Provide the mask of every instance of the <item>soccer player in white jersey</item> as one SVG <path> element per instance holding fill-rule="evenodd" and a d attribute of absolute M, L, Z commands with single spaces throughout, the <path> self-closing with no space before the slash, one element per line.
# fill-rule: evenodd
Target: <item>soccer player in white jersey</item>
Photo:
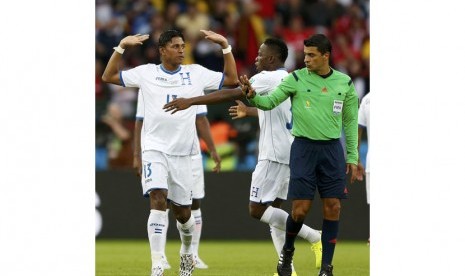
<path fill-rule="evenodd" d="M 143 170 L 142 179 L 143 195 L 150 198 L 150 214 L 148 219 L 149 231 L 153 233 L 149 238 L 152 260 L 152 276 L 163 275 L 163 267 L 162 263 L 163 247 L 162 240 L 166 219 L 167 199 L 176 219 L 181 240 L 180 259 L 180 275 L 185 276 L 191 275 L 194 268 L 193 248 L 191 244 L 195 225 L 195 220 L 191 213 L 193 183 L 192 166 L 192 156 L 198 154 L 196 128 L 195 124 L 197 109 L 191 109 L 173 116 L 165 113 L 162 108 L 164 104 L 177 97 L 192 97 L 202 95 L 204 90 L 219 89 L 224 85 L 236 85 L 238 81 L 235 62 L 226 38 L 214 32 L 202 30 L 206 38 L 218 44 L 223 48 L 224 60 L 224 73 L 211 71 L 197 64 L 183 65 L 185 42 L 181 32 L 174 30 L 167 30 L 160 35 L 158 47 L 162 64 L 146 64 L 124 71 L 118 71 L 118 65 L 125 48 L 140 45 L 148 39 L 148 35 L 139 35 L 128 36 L 122 39 L 109 60 L 102 77 L 104 82 L 130 87 L 138 87 L 144 100 L 143 146 L 142 151 Z"/>
<path fill-rule="evenodd" d="M 200 143 L 198 143 L 199 154 L 192 156 L 192 172 L 194 179 L 194 183 L 193 187 L 191 212 L 195 220 L 195 227 L 192 239 L 192 243 L 194 255 L 195 268 L 203 269 L 207 269 L 208 265 L 200 258 L 198 252 L 202 228 L 203 222 L 201 210 L 201 200 L 205 195 L 204 173 L 202 155 L 200 149 Z M 207 118 L 207 108 L 205 105 L 197 106 L 196 126 L 199 135 L 206 143 L 210 155 L 215 162 L 214 172 L 219 172 L 221 167 L 221 159 L 218 154 L 211 135 L 209 122 Z M 138 176 L 142 177 L 142 166 L 141 149 L 143 148 L 141 139 L 143 130 L 144 108 L 142 93 L 139 92 L 138 95 L 136 117 L 134 133 L 134 153 L 133 166 Z M 169 224 L 168 214 L 169 210 L 167 207 L 166 212 L 166 226 L 163 230 L 162 244 L 163 252 L 162 259 L 162 263 L 165 270 L 171 268 L 165 253 L 166 237 Z M 148 225 L 148 238 L 152 235 L 150 224 Z"/>
<path fill-rule="evenodd" d="M 360 148 L 361 139 L 366 128 L 367 133 L 368 150 L 366 157 L 366 167 L 364 168 L 362 163 L 359 161 L 358 165 L 359 175 L 359 180 L 363 180 L 363 175 L 365 175 L 366 187 L 367 199 L 367 203 L 370 204 L 370 159 L 369 155 L 370 131 L 370 92 L 363 97 L 359 108 L 358 115 L 358 126 L 359 124 L 358 132 L 358 136 L 359 140 L 358 144 Z"/>
<path fill-rule="evenodd" d="M 253 115 L 259 117 L 260 130 L 258 163 L 253 173 L 250 194 L 249 212 L 251 216 L 270 225 L 271 234 L 278 256 L 284 244 L 286 224 L 288 213 L 279 208 L 287 196 L 290 173 L 289 166 L 290 149 L 293 138 L 290 132 L 292 124 L 290 98 L 271 111 L 264 111 L 253 108 L 247 108 L 238 100 L 238 106 L 231 107 L 230 114 L 236 118 Z M 258 73 L 251 78 L 251 83 L 257 92 L 263 95 L 274 90 L 288 73 L 284 70 L 284 65 L 288 52 L 287 46 L 282 40 L 268 37 L 260 47 L 256 61 L 256 65 Z M 165 105 L 165 110 L 174 113 L 187 108 L 192 105 L 203 104 L 211 104 L 243 98 L 241 89 L 230 89 L 211 93 L 207 95 L 188 99 L 179 98 Z M 321 233 L 305 225 L 297 235 L 311 242 L 311 247 L 315 254 L 316 265 L 318 269 L 321 265 Z M 294 268 L 292 275 L 296 275 Z"/>

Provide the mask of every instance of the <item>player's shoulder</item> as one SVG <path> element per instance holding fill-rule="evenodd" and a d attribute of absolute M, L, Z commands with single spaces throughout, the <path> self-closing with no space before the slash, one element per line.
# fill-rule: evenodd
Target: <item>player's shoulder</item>
<path fill-rule="evenodd" d="M 181 70 L 183 71 L 187 71 L 194 72 L 196 71 L 209 70 L 203 66 L 199 64 L 187 64 L 185 65 L 181 65 Z"/>

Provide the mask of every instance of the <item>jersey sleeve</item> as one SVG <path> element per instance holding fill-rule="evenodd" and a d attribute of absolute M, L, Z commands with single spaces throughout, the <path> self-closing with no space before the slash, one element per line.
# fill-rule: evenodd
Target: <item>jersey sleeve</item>
<path fill-rule="evenodd" d="M 140 83 L 142 76 L 142 69 L 143 71 L 146 65 L 142 65 L 131 69 L 127 70 L 120 71 L 120 77 L 121 85 L 125 87 L 140 87 Z"/>
<path fill-rule="evenodd" d="M 144 118 L 144 104 L 143 100 L 142 93 L 139 88 L 137 101 L 136 114 L 136 120 L 138 120 L 142 121 Z"/>
<path fill-rule="evenodd" d="M 349 85 L 349 89 L 346 95 L 343 107 L 342 114 L 343 126 L 346 138 L 347 163 L 358 164 L 358 152 L 357 148 L 358 142 L 358 105 L 359 101 L 357 92 L 352 81 L 350 81 L 348 85 Z"/>
<path fill-rule="evenodd" d="M 277 88 L 272 91 L 269 95 L 265 95 L 263 96 L 257 95 L 253 98 L 248 100 L 250 103 L 260 109 L 265 110 L 270 110 L 274 108 L 284 101 L 289 97 L 295 94 L 295 87 L 296 83 L 294 78 L 289 75 L 288 74 L 278 86 Z"/>
<path fill-rule="evenodd" d="M 210 70 L 200 65 L 197 65 L 199 70 L 201 71 L 201 77 L 204 83 L 204 90 L 220 90 L 223 85 L 224 79 L 224 75 L 222 72 L 218 72 Z"/>
<path fill-rule="evenodd" d="M 205 105 L 198 105 L 197 107 L 197 111 L 196 116 L 206 116 L 207 114 L 207 106 Z"/>

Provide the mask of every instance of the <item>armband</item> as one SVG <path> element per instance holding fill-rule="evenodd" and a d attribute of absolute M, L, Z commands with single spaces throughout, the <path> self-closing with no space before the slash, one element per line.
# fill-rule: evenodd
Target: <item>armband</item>
<path fill-rule="evenodd" d="M 227 54 L 231 52 L 232 48 L 231 45 L 228 45 L 228 47 L 224 49 L 222 49 L 223 54 Z"/>
<path fill-rule="evenodd" d="M 122 55 L 124 53 L 125 49 L 121 48 L 118 44 L 118 46 L 113 48 L 115 51 Z"/>

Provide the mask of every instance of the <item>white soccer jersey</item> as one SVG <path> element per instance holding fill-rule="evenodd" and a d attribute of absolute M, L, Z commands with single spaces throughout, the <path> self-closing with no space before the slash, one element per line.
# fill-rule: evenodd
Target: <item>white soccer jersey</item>
<path fill-rule="evenodd" d="M 368 144 L 369 146 L 370 141 L 370 93 L 369 93 L 364 96 L 362 100 L 359 108 L 358 119 L 358 124 L 366 127 L 367 134 Z M 370 165 L 369 150 L 370 148 L 368 145 L 368 149 L 366 159 L 366 166 L 365 171 L 368 172 L 370 171 Z"/>
<path fill-rule="evenodd" d="M 197 112 L 196 116 L 206 116 L 207 114 L 207 106 L 205 105 L 197 105 Z M 199 139 L 196 139 L 196 148 L 197 146 L 199 153 L 197 154 L 201 156 L 201 151 Z"/>
<path fill-rule="evenodd" d="M 189 98 L 202 95 L 204 90 L 209 90 L 220 89 L 224 78 L 223 73 L 209 70 L 202 66 L 196 64 L 188 65 L 181 65 L 176 71 L 167 71 L 162 65 L 146 64 L 134 68 L 129 70 L 120 72 L 120 78 L 123 86 L 140 88 L 140 92 L 144 103 L 143 106 L 144 113 L 143 136 L 141 140 L 143 146 L 142 150 L 156 150 L 171 155 L 183 156 L 197 154 L 199 151 L 196 143 L 197 138 L 195 120 L 197 109 L 191 108 L 172 114 L 163 110 L 163 106 L 170 101 L 178 97 Z"/>
<path fill-rule="evenodd" d="M 141 91 L 139 89 L 136 112 L 136 120 L 144 120 L 144 102 Z M 197 107 L 196 105 L 197 111 L 196 116 L 206 116 L 207 112 L 207 106 L 205 105 L 198 105 Z M 199 139 L 196 139 L 195 142 L 196 143 L 195 147 L 197 148 L 198 152 L 197 156 L 201 156 L 201 151 L 200 146 Z M 141 134 L 141 147 L 143 150 L 144 146 L 144 136 L 145 138 L 144 131 L 144 127 L 142 127 Z"/>
<path fill-rule="evenodd" d="M 290 150 L 293 139 L 290 131 L 292 127 L 291 100 L 287 99 L 275 108 L 268 111 L 258 110 L 260 130 L 259 145 L 259 153 L 258 160 L 269 160 L 285 164 L 289 164 Z M 271 92 L 281 83 L 282 79 L 288 75 L 288 73 L 284 68 L 273 71 L 263 71 L 253 76 L 250 80 L 252 86 L 258 95 L 265 95 Z"/>

